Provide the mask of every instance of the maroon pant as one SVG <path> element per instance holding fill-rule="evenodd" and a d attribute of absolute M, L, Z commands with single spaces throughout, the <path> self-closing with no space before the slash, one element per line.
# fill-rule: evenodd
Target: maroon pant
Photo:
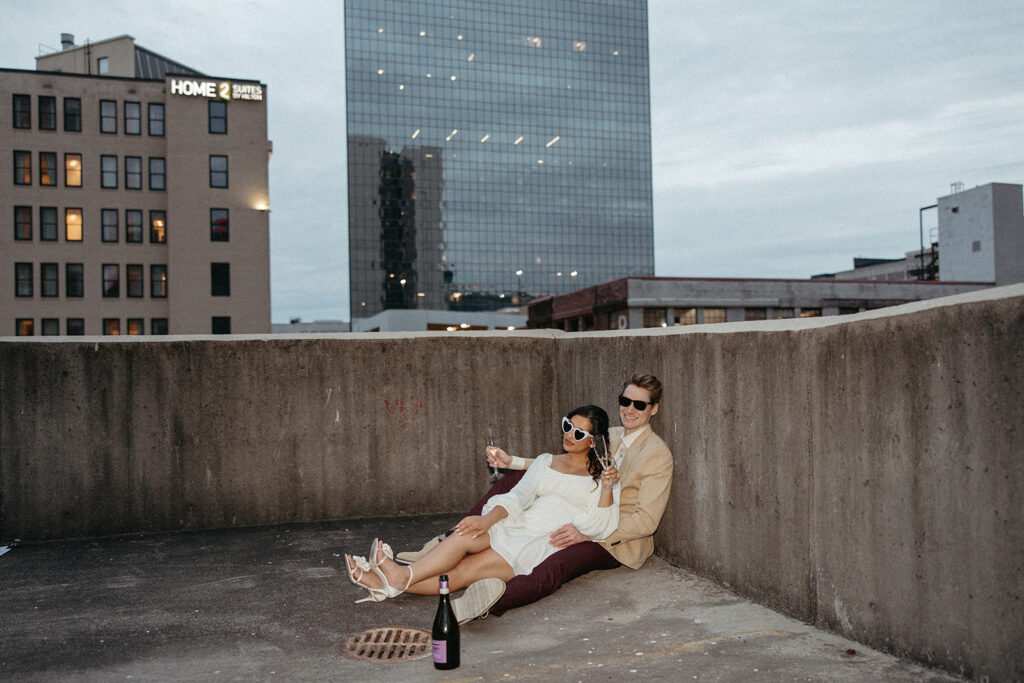
<path fill-rule="evenodd" d="M 499 616 L 509 609 L 524 606 L 552 594 L 564 583 L 596 569 L 614 569 L 621 565 L 602 545 L 592 541 L 584 541 L 555 552 L 541 563 L 530 574 L 514 576 L 506 585 L 506 591 L 496 604 L 490 608 L 490 614 Z M 467 515 L 480 515 L 484 504 L 494 495 L 507 493 L 522 477 L 526 470 L 512 470 L 492 485 L 486 494 L 468 511 Z"/>

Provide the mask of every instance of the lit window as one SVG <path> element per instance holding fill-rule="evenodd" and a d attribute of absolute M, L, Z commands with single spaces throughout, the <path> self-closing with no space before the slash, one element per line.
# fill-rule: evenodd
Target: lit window
<path fill-rule="evenodd" d="M 541 48 L 541 38 L 536 36 L 527 36 L 525 39 L 526 46 L 534 48 Z"/>
<path fill-rule="evenodd" d="M 151 211 L 150 214 L 151 229 L 150 234 L 150 243 L 166 243 L 166 212 L 161 210 L 159 211 Z"/>
<path fill-rule="evenodd" d="M 691 325 L 698 323 L 697 322 L 696 308 L 677 309 L 674 309 L 674 326 Z"/>
<path fill-rule="evenodd" d="M 120 335 L 120 324 L 118 319 L 105 318 L 103 321 L 103 335 L 115 336 Z"/>
<path fill-rule="evenodd" d="M 34 322 L 33 319 L 24 319 L 20 318 L 16 320 L 16 336 L 34 336 L 34 330 L 33 326 Z"/>
<path fill-rule="evenodd" d="M 723 308 L 705 308 L 703 311 L 703 318 L 702 322 L 706 324 L 718 323 L 722 323 L 726 322 L 726 310 Z"/>
<path fill-rule="evenodd" d="M 144 319 L 130 318 L 127 321 L 127 335 L 140 335 L 144 334 Z"/>
<path fill-rule="evenodd" d="M 81 155 L 76 153 L 67 153 L 65 156 L 65 187 L 82 187 L 82 166 Z"/>
<path fill-rule="evenodd" d="M 802 308 L 800 314 L 801 318 L 816 317 L 821 317 L 821 308 Z"/>
<path fill-rule="evenodd" d="M 67 208 L 65 211 L 65 237 L 66 241 L 82 241 L 83 237 L 83 226 L 82 209 L 78 208 Z"/>
<path fill-rule="evenodd" d="M 667 324 L 667 310 L 664 308 L 643 308 L 643 325 L 645 328 L 658 327 L 665 327 Z"/>
<path fill-rule="evenodd" d="M 587 45 L 586 41 L 581 40 L 573 41 L 573 52 L 577 52 L 577 53 L 586 51 Z"/>

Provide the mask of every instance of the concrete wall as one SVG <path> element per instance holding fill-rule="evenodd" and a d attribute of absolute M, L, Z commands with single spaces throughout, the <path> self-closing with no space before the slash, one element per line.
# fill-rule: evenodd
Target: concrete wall
<path fill-rule="evenodd" d="M 636 368 L 661 375 L 667 389 L 655 427 L 673 447 L 676 463 L 673 495 L 657 539 L 661 556 L 775 608 L 879 648 L 972 676 L 1012 681 L 1024 673 L 1024 284 L 850 316 L 583 334 L 548 332 L 382 335 L 287 338 L 0 341 L 0 539 L 30 539 L 458 510 L 467 507 L 488 484 L 479 451 L 488 425 L 513 452 L 532 453 L 557 445 L 556 416 L 585 401 L 612 408 L 621 379 Z"/>

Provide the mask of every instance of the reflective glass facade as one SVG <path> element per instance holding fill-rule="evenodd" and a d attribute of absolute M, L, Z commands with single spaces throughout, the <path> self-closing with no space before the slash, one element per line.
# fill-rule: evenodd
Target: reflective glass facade
<path fill-rule="evenodd" d="M 560 293 L 627 275 L 653 275 L 653 240 L 649 82 L 646 1 L 629 0 L 345 0 L 351 310 L 354 319 L 392 308 L 493 310 L 539 295 Z"/>

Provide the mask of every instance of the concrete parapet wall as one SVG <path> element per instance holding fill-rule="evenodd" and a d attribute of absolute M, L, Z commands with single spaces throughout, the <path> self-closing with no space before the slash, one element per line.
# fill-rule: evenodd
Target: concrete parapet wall
<path fill-rule="evenodd" d="M 676 461 L 673 495 L 657 539 L 661 556 L 771 606 L 874 646 L 978 678 L 1020 680 L 1024 672 L 1024 285 L 1014 286 L 845 317 L 696 326 L 675 329 L 571 334 L 548 332 L 216 338 L 0 341 L 0 539 L 34 539 L 460 510 L 469 506 L 488 485 L 480 453 L 488 426 L 513 452 L 529 454 L 558 447 L 557 417 L 578 403 L 595 402 L 613 412 L 619 384 L 635 368 L 659 374 L 667 387 L 655 428 L 673 448 Z"/>

